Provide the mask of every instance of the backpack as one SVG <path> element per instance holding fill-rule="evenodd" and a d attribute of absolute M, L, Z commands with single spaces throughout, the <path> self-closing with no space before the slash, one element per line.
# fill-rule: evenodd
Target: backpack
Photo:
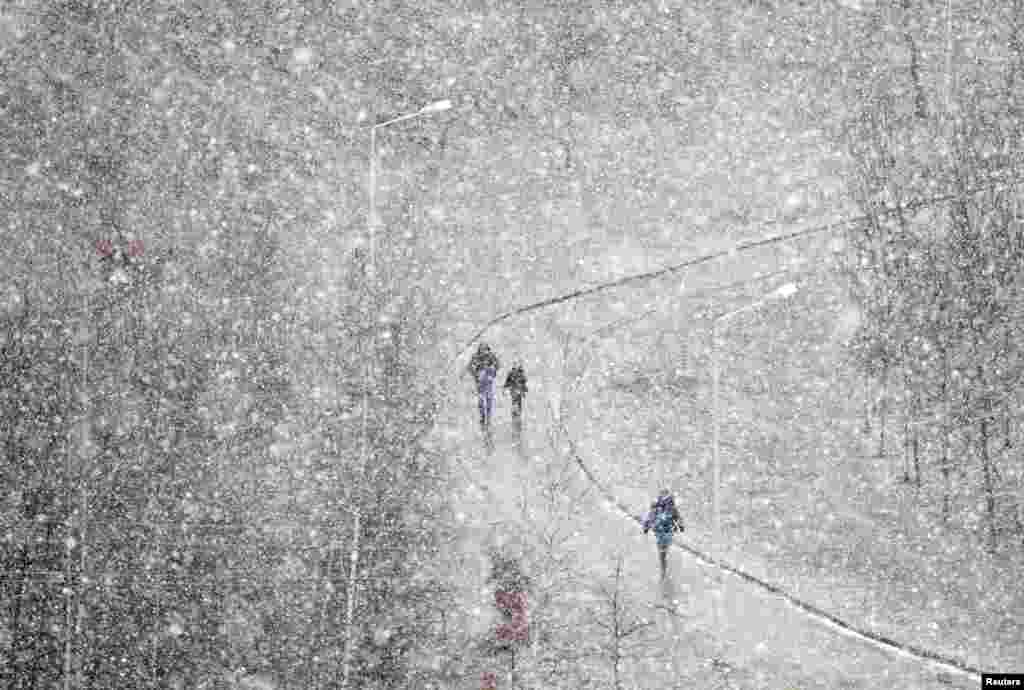
<path fill-rule="evenodd" d="M 675 520 L 673 512 L 665 509 L 660 509 L 654 514 L 653 527 L 656 534 L 663 534 L 672 532 Z"/>
<path fill-rule="evenodd" d="M 656 532 L 660 532 L 683 531 L 682 521 L 674 502 L 674 497 L 670 495 L 658 499 L 652 511 L 651 518 L 651 524 Z"/>

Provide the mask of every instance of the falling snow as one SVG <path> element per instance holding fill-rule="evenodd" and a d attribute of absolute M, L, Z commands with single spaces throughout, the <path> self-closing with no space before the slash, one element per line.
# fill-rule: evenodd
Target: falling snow
<path fill-rule="evenodd" d="M 1024 530 L 1021 169 L 1024 165 L 1024 26 L 1015 3 L 589 3 L 507 4 L 327 3 L 57 4 L 26 0 L 0 9 L 3 234 L 0 286 L 0 536 L 0 686 L 15 688 L 460 688 L 977 688 L 979 673 L 1021 670 Z M 673 495 L 680 531 L 655 526 L 661 489 Z"/>

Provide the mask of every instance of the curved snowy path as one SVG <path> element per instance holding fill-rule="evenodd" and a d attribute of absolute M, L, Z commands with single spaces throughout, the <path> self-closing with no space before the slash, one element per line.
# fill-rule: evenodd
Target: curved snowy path
<path fill-rule="evenodd" d="M 637 525 L 604 499 L 574 464 L 572 473 L 559 472 L 567 459 L 550 444 L 551 410 L 559 408 L 565 380 L 561 349 L 545 320 L 538 317 L 514 330 L 498 329 L 487 338 L 502 359 L 503 375 L 520 353 L 530 380 L 524 449 L 519 453 L 510 424 L 507 399 L 499 395 L 494 454 L 485 454 L 474 418 L 475 410 L 469 386 L 454 386 L 439 427 L 445 444 L 456 457 L 459 491 L 454 501 L 464 516 L 459 541 L 452 555 L 453 576 L 466 595 L 463 626 L 480 639 L 490 634 L 491 595 L 484 582 L 488 572 L 487 548 L 503 545 L 516 550 L 551 519 L 544 512 L 543 490 L 552 475 L 563 477 L 560 490 L 577 498 L 578 517 L 564 524 L 573 534 L 562 543 L 575 585 L 556 596 L 545 612 L 536 596 L 531 613 L 577 624 L 583 649 L 596 642 L 597 628 L 585 626 L 601 603 L 588 594 L 590 584 L 606 581 L 617 554 L 624 556 L 624 590 L 640 615 L 652 615 L 657 627 L 640 640 L 640 649 L 625 666 L 626 687 L 650 688 L 699 687 L 772 688 L 802 690 L 814 688 L 975 688 L 978 680 L 844 634 L 771 594 L 673 548 L 668 583 L 659 583 L 653 539 L 643 536 Z M 573 432 L 571 397 L 566 407 L 569 434 Z M 584 662 L 599 667 L 601 657 L 592 657 Z M 651 477 L 654 495 L 657 479 Z"/>

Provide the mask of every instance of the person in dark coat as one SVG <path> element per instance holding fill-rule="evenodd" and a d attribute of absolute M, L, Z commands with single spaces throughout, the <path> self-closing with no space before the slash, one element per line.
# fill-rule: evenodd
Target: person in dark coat
<path fill-rule="evenodd" d="M 472 356 L 468 366 L 468 371 L 475 384 L 479 382 L 480 372 L 487 367 L 491 367 L 496 371 L 500 369 L 500 364 L 498 359 L 489 346 L 485 343 L 480 343 L 477 350 Z"/>
<path fill-rule="evenodd" d="M 523 368 L 520 363 L 516 363 L 512 368 L 506 378 L 503 388 L 508 392 L 511 397 L 512 405 L 512 413 L 513 419 L 518 421 L 521 417 L 523 397 L 528 392 L 526 376 Z"/>
<path fill-rule="evenodd" d="M 494 386 L 500 364 L 498 359 L 487 344 L 481 343 L 468 364 L 468 370 L 476 385 L 481 426 L 485 429 L 489 428 L 494 406 Z"/>

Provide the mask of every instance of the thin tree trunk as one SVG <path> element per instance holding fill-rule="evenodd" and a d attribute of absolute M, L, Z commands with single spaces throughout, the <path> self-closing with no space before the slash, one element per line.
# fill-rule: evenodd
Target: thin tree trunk
<path fill-rule="evenodd" d="M 72 587 L 73 567 L 73 548 L 71 522 L 74 509 L 72 488 L 74 484 L 72 479 L 71 442 L 65 448 L 65 528 L 64 573 L 63 578 L 65 601 L 63 665 L 63 690 L 72 690 L 74 607 L 75 599 Z"/>
<path fill-rule="evenodd" d="M 615 590 L 612 602 L 612 634 L 613 674 L 615 690 L 621 690 L 622 686 L 620 673 L 621 657 L 620 638 L 621 634 L 620 625 L 620 610 L 619 601 L 621 565 L 621 561 L 617 564 L 616 573 Z"/>
<path fill-rule="evenodd" d="M 904 28 L 903 35 L 910 52 L 910 75 L 914 90 L 915 114 L 918 118 L 924 119 L 927 115 L 926 99 L 920 76 L 920 52 L 910 27 L 910 16 L 912 11 L 911 0 L 903 0 L 902 5 L 904 13 Z"/>
<path fill-rule="evenodd" d="M 89 370 L 88 342 L 82 345 L 82 381 L 83 411 L 79 442 L 79 457 L 82 464 L 80 473 L 82 477 L 79 487 L 78 545 L 79 549 L 79 574 L 74 629 L 71 635 L 71 640 L 81 640 L 86 602 L 84 587 L 87 572 L 87 537 L 88 495 L 85 480 L 88 458 L 88 446 L 91 440 L 91 426 L 90 411 L 91 399 L 88 380 Z M 74 670 L 74 686 L 80 689 L 85 687 L 85 650 L 80 647 L 78 651 L 78 659 L 77 666 Z M 84 301 L 84 312 L 86 320 L 90 318 L 90 302 L 87 294 Z M 69 655 L 73 653 L 73 643 L 69 642 L 66 650 Z M 73 656 L 65 659 L 65 665 L 73 663 Z M 64 687 L 69 688 L 67 676 Z"/>
<path fill-rule="evenodd" d="M 85 589 L 84 585 L 87 572 L 87 546 L 85 525 L 81 525 L 80 529 L 79 558 L 78 602 L 75 614 L 75 623 L 73 635 L 75 640 L 81 640 L 84 626 L 86 603 Z M 85 677 L 86 655 L 89 650 L 80 645 L 78 652 L 78 661 L 75 670 L 75 688 L 86 688 Z M 88 499 L 84 482 L 80 491 L 80 510 L 83 516 L 87 514 L 87 505 Z"/>
<path fill-rule="evenodd" d="M 864 414 L 863 433 L 868 436 L 871 432 L 871 416 L 872 412 L 871 391 L 871 384 L 870 377 L 865 374 L 863 378 L 864 388 Z"/>
<path fill-rule="evenodd" d="M 1011 430 L 1012 432 L 1010 411 L 1011 407 L 1011 402 L 1010 397 L 1004 397 L 1000 404 L 1002 412 L 1002 430 L 1003 440 L 1002 447 L 1006 455 L 1013 446 L 1011 435 Z M 1012 346 L 1011 331 L 1011 321 L 1008 317 L 1004 322 L 1004 338 L 1002 356 L 1005 360 L 1009 360 Z M 1005 394 L 1009 396 L 1010 392 L 1009 389 Z"/>
<path fill-rule="evenodd" d="M 946 54 L 946 74 L 945 95 L 947 119 L 951 110 L 951 106 L 953 86 L 953 43 L 952 20 L 952 0 L 947 0 L 946 5 Z"/>
<path fill-rule="evenodd" d="M 355 604 L 360 552 L 360 540 L 362 528 L 362 506 L 363 498 L 359 493 L 363 490 L 368 462 L 369 449 L 368 428 L 369 405 L 368 403 L 372 378 L 371 369 L 371 362 L 368 357 L 365 364 L 366 370 L 365 389 L 363 393 L 361 428 L 360 471 L 353 493 L 353 505 L 352 542 L 350 553 L 350 567 L 346 589 L 345 643 L 344 641 L 342 689 L 350 689 L 354 641 Z"/>
<path fill-rule="evenodd" d="M 323 598 L 320 609 L 318 630 L 314 645 L 314 655 L 321 650 L 325 636 L 326 615 L 329 602 L 331 588 L 324 586 Z M 322 675 L 322 659 L 316 663 L 310 662 L 310 668 L 309 681 L 312 687 L 316 690 L 321 687 Z M 331 581 L 331 568 L 335 555 L 333 549 L 329 549 L 324 580 L 325 585 Z"/>
<path fill-rule="evenodd" d="M 879 418 L 879 439 L 877 453 L 877 457 L 884 458 L 886 454 L 886 435 L 887 413 L 888 375 L 888 363 L 886 360 L 883 364 L 880 383 L 881 391 L 878 402 Z"/>
<path fill-rule="evenodd" d="M 1014 0 L 1014 9 L 1012 13 L 1013 23 L 1010 31 L 1009 44 L 1016 58 L 1016 65 L 1011 65 L 1007 72 L 1005 92 L 1008 100 L 1012 99 L 1017 78 L 1024 72 L 1024 36 L 1022 32 L 1024 28 L 1024 3 L 1020 0 Z"/>
<path fill-rule="evenodd" d="M 10 629 L 11 641 L 8 656 L 9 660 L 7 665 L 12 677 L 12 681 L 9 687 L 16 688 L 19 676 L 18 654 L 21 647 L 22 604 L 28 579 L 27 570 L 29 563 L 26 546 L 22 543 L 20 551 L 20 559 L 19 576 L 16 582 L 16 592 L 13 603 L 13 610 Z"/>
<path fill-rule="evenodd" d="M 903 452 L 903 481 L 908 484 L 911 480 L 910 474 L 911 450 L 912 443 L 911 438 L 913 432 L 912 429 L 914 427 L 912 394 L 911 390 L 912 384 L 910 371 L 908 367 L 904 367 L 904 392 L 905 398 Z"/>
<path fill-rule="evenodd" d="M 350 568 L 346 590 L 345 642 L 344 647 L 342 688 L 350 688 L 354 639 L 355 598 L 359 564 L 360 549 L 361 521 L 362 517 L 360 505 L 356 504 L 352 527 L 352 545 L 350 553 Z"/>
<path fill-rule="evenodd" d="M 995 498 L 991 459 L 988 446 L 989 442 L 989 421 L 986 416 L 980 421 L 980 449 L 983 467 L 983 478 L 986 501 L 986 519 L 988 531 L 988 548 L 993 552 L 996 547 L 996 536 L 995 513 L 996 503 Z"/>
<path fill-rule="evenodd" d="M 915 483 L 918 489 L 921 487 L 921 470 L 919 450 L 920 430 L 919 424 L 914 424 L 912 432 L 912 450 L 915 478 Z M 919 417 L 921 408 L 920 391 L 915 394 L 915 420 L 919 422 Z"/>
<path fill-rule="evenodd" d="M 47 625 L 48 611 L 43 600 L 35 608 L 35 629 L 33 633 L 33 637 L 35 644 L 31 651 L 31 669 L 29 675 L 29 690 L 35 690 L 40 680 L 41 671 L 39 662 L 42 655 L 40 647 L 45 650 L 47 644 L 45 636 L 45 629 Z M 38 567 L 46 564 L 39 561 L 38 554 L 34 552 L 32 562 Z"/>
<path fill-rule="evenodd" d="M 942 454 L 941 465 L 943 477 L 943 492 L 942 515 L 944 524 L 948 522 L 951 509 L 951 459 L 950 455 L 951 449 L 951 443 L 950 366 L 948 349 L 943 348 L 943 371 L 941 389 L 943 404 L 942 435 Z"/>

